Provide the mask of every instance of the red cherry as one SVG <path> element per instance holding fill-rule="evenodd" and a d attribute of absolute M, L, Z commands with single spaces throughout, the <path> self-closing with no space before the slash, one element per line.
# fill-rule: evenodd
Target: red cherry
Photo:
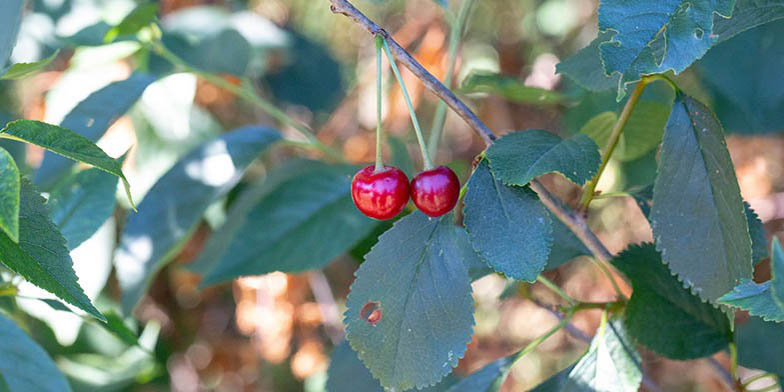
<path fill-rule="evenodd" d="M 352 181 L 352 197 L 355 205 L 364 215 L 377 220 L 387 220 L 397 215 L 407 203 L 409 198 L 409 184 L 407 176 L 398 168 L 387 166 L 378 173 L 374 172 L 375 166 L 368 166 L 355 174 Z"/>
<path fill-rule="evenodd" d="M 431 217 L 438 217 L 443 215 L 452 210 L 456 204 L 459 196 L 460 188 L 459 180 L 454 172 L 450 169 L 444 166 L 439 166 L 437 168 L 419 173 L 411 182 L 411 197 L 415 204 L 422 213 Z"/>

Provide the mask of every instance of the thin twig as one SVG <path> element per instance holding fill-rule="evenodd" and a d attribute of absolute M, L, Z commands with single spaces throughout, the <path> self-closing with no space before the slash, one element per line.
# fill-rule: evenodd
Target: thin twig
<path fill-rule="evenodd" d="M 710 365 L 718 372 L 724 382 L 729 386 L 731 390 L 735 391 L 736 390 L 735 386 L 735 382 L 732 377 L 731 373 L 725 368 L 713 357 L 708 357 L 707 360 Z"/>
<path fill-rule="evenodd" d="M 312 292 L 319 306 L 320 312 L 324 321 L 325 328 L 326 332 L 333 344 L 337 345 L 343 338 L 343 328 L 340 319 L 340 313 L 328 281 L 326 277 L 321 270 L 316 270 L 308 273 L 308 281 Z"/>

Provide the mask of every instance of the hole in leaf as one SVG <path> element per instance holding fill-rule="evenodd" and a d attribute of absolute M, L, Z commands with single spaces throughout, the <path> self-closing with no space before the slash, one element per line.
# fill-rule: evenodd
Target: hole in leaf
<path fill-rule="evenodd" d="M 699 29 L 695 29 L 694 34 L 694 35 L 697 40 L 701 40 L 703 38 L 704 32 L 703 30 L 698 28 Z"/>
<path fill-rule="evenodd" d="M 360 319 L 361 319 L 367 322 L 372 326 L 374 326 L 381 320 L 382 316 L 382 311 L 380 305 L 380 303 L 371 301 L 365 304 L 362 308 L 359 313 Z"/>

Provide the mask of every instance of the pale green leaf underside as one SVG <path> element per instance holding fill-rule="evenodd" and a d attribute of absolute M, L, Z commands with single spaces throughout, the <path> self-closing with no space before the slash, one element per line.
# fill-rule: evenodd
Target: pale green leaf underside
<path fill-rule="evenodd" d="M 0 147 L 0 229 L 11 238 L 13 242 L 18 242 L 19 238 L 20 179 L 20 173 L 13 158 L 9 152 Z"/>
<path fill-rule="evenodd" d="M 752 274 L 752 254 L 748 223 L 731 159 L 726 144 L 721 126 L 707 107 L 689 97 L 683 96 L 676 100 L 666 127 L 659 159 L 658 173 L 654 186 L 653 205 L 650 217 L 656 246 L 672 272 L 676 273 L 683 282 L 702 298 L 715 303 L 718 298 L 731 290 L 743 279 L 750 279 Z"/>
<path fill-rule="evenodd" d="M 486 153 L 494 176 L 507 185 L 525 185 L 537 177 L 547 173 L 554 172 L 560 173 L 573 182 L 581 186 L 596 173 L 600 162 L 600 157 L 597 145 L 587 136 L 580 134 L 564 139 L 548 131 L 534 129 L 530 130 L 513 132 L 504 136 L 491 145 Z"/>
<path fill-rule="evenodd" d="M 468 188 L 465 197 L 464 223 L 473 247 L 484 261 L 493 269 L 515 279 L 533 282 L 546 266 L 552 243 L 552 220 L 549 214 L 534 192 L 527 188 L 508 186 L 493 178 L 486 162 L 482 161 L 475 170 L 468 183 Z"/>
<path fill-rule="evenodd" d="M 760 317 L 767 321 L 784 322 L 784 308 L 778 305 L 774 299 L 771 290 L 771 281 L 758 284 L 750 280 L 745 280 L 730 292 L 719 298 L 720 303 L 747 311 L 752 315 Z"/>
<path fill-rule="evenodd" d="M 3 352 L 0 356 L 0 391 L 4 383 L 8 391 L 64 392 L 72 391 L 66 379 L 46 352 L 21 329 L 0 313 L 0 352 Z"/>
<path fill-rule="evenodd" d="M 399 390 L 423 387 L 436 384 L 456 366 L 471 338 L 474 320 L 470 281 L 465 264 L 466 257 L 474 257 L 463 229 L 453 225 L 451 213 L 439 219 L 430 219 L 417 211 L 394 223 L 393 228 L 384 233 L 366 257 L 359 269 L 347 300 L 345 318 L 347 338 L 363 362 L 384 387 Z M 373 309 L 372 303 L 378 308 L 377 321 L 374 326 L 361 313 L 363 309 Z"/>

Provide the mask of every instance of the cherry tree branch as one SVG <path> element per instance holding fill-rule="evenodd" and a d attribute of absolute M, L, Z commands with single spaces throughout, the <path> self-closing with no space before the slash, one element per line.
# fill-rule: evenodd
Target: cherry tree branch
<path fill-rule="evenodd" d="M 384 30 L 355 7 L 347 0 L 329 0 L 331 4 L 331 11 L 346 16 L 375 36 L 380 35 L 386 39 L 393 55 L 399 62 L 413 73 L 425 86 L 429 90 L 439 97 L 453 110 L 489 145 L 498 137 L 478 118 L 474 112 L 451 91 L 429 72 L 403 48 Z M 600 262 L 608 262 L 612 259 L 612 255 L 591 230 L 582 216 L 569 208 L 539 182 L 535 180 L 530 183 L 530 188 L 538 194 L 543 204 L 579 238 Z"/>

